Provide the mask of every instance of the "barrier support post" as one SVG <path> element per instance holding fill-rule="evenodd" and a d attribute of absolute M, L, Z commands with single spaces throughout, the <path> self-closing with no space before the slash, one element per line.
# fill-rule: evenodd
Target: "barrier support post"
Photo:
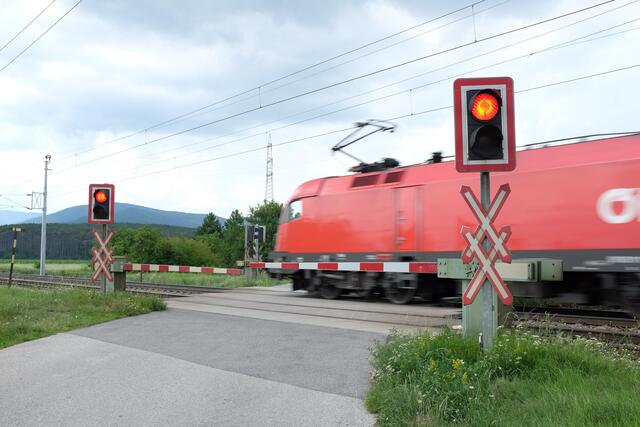
<path fill-rule="evenodd" d="M 124 267 L 126 261 L 126 257 L 122 256 L 113 256 L 113 262 L 111 265 L 111 270 L 113 278 L 113 282 L 107 282 L 107 292 L 122 291 L 126 291 L 126 273 Z"/>
<path fill-rule="evenodd" d="M 563 264 L 562 260 L 546 259 L 514 259 L 510 264 L 499 262 L 495 264 L 497 271 L 506 282 L 524 282 L 563 281 Z M 462 295 L 466 289 L 479 266 L 475 260 L 465 265 L 459 257 L 449 259 L 438 259 L 438 269 L 437 274 L 439 278 L 457 279 L 462 281 Z M 482 331 L 483 319 L 483 307 L 484 303 L 481 298 L 476 298 L 473 303 L 462 307 L 463 321 L 463 336 L 468 337 L 478 337 Z M 513 307 L 502 304 L 497 297 L 497 293 L 493 294 L 495 309 L 493 314 L 496 325 L 503 325 Z"/>
<path fill-rule="evenodd" d="M 487 302 L 486 298 L 477 298 L 470 304 L 462 306 L 463 330 L 463 335 L 465 338 L 474 337 L 479 337 L 482 332 L 484 337 L 483 327 L 488 320 L 490 325 L 495 328 L 504 324 L 509 313 L 513 311 L 513 306 L 504 304 L 499 301 L 496 292 L 491 292 L 491 318 L 487 320 Z M 471 281 L 466 280 L 462 282 L 463 295 Z M 484 288 L 481 292 L 487 291 Z"/>
<path fill-rule="evenodd" d="M 256 280 L 258 275 L 258 269 L 249 266 L 251 263 L 258 262 L 258 260 L 254 258 L 251 258 L 250 261 L 245 270 L 247 275 L 247 278 L 251 280 Z"/>

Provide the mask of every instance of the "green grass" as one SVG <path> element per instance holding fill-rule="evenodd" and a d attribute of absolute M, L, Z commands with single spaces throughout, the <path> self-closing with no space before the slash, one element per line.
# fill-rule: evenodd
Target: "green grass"
<path fill-rule="evenodd" d="M 146 272 L 142 274 L 142 281 L 147 282 L 197 286 L 226 288 L 249 287 L 262 286 L 267 287 L 290 282 L 287 280 L 278 280 L 269 278 L 267 274 L 261 274 L 255 279 L 250 279 L 242 275 L 205 274 L 199 273 L 179 273 L 157 272 Z M 140 281 L 140 274 L 137 272 L 127 273 L 127 280 L 136 281 Z"/>
<path fill-rule="evenodd" d="M 0 348 L 58 333 L 128 316 L 132 316 L 165 309 L 166 305 L 160 298 L 153 296 L 144 296 L 121 292 L 109 294 L 104 296 L 94 291 L 79 289 L 32 289 L 0 287 Z"/>
<path fill-rule="evenodd" d="M 491 426 L 638 426 L 640 417 L 640 363 L 615 353 L 596 341 L 555 338 L 543 340 L 535 336 L 518 333 L 504 333 L 499 336 L 492 352 L 483 354 L 475 340 L 465 340 L 452 331 L 446 331 L 441 335 L 392 336 L 387 344 L 374 346 L 372 361 L 374 372 L 366 403 L 369 410 L 378 414 L 378 423 L 383 426 L 456 425 Z"/>
<path fill-rule="evenodd" d="M 73 276 L 90 275 L 91 271 L 90 262 L 83 260 L 51 260 L 46 263 L 46 269 L 48 274 L 68 276 Z M 14 272 L 19 273 L 39 273 L 39 260 L 16 260 L 14 267 Z M 0 272 L 8 272 L 10 269 L 10 262 L 7 260 L 0 260 Z"/>
<path fill-rule="evenodd" d="M 90 262 L 90 260 L 74 259 L 57 259 L 53 260 L 47 260 L 47 266 L 51 263 L 56 264 L 77 264 L 88 265 Z M 16 259 L 16 264 L 29 264 L 33 265 L 39 263 L 39 259 Z M 0 259 L 0 265 L 7 265 L 10 263 L 10 259 Z"/>

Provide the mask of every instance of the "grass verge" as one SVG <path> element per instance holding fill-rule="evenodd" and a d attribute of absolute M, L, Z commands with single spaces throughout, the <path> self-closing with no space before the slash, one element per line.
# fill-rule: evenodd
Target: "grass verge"
<path fill-rule="evenodd" d="M 94 291 L 79 289 L 32 289 L 0 287 L 0 348 L 58 333 L 115 319 L 166 309 L 166 304 L 160 298 L 119 292 L 104 296 Z"/>
<path fill-rule="evenodd" d="M 184 285 L 224 288 L 251 287 L 261 286 L 268 287 L 289 282 L 286 280 L 278 280 L 270 278 L 267 274 L 261 274 L 255 279 L 250 279 L 242 275 L 205 274 L 199 273 L 180 273 L 158 272 L 145 272 L 142 276 L 142 282 Z M 127 273 L 127 280 L 134 281 L 140 281 L 140 274 L 136 272 Z"/>
<path fill-rule="evenodd" d="M 583 426 L 590 425 L 637 426 L 640 419 L 640 364 L 608 349 L 601 343 L 591 340 L 545 339 L 520 333 L 504 333 L 499 336 L 492 352 L 483 354 L 476 342 L 464 339 L 452 331 L 445 331 L 442 335 L 431 336 L 427 334 L 411 336 L 393 335 L 387 343 L 374 346 L 372 362 L 374 370 L 371 388 L 366 399 L 367 408 L 378 415 L 378 424 L 383 426 L 460 425 L 487 426 Z"/>

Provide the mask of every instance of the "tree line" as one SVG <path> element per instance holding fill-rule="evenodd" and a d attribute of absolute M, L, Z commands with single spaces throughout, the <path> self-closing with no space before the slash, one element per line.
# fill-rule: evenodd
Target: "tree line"
<path fill-rule="evenodd" d="M 97 227 L 87 224 L 68 224 L 50 223 L 47 228 L 47 259 L 64 259 L 87 260 L 91 258 L 91 247 L 95 245 L 92 229 Z M 38 259 L 40 255 L 40 246 L 41 224 L 19 224 L 15 225 L 0 226 L 0 259 L 7 259 L 11 257 L 11 253 L 13 237 L 12 227 L 18 227 L 23 230 L 18 234 L 16 255 L 17 259 Z M 174 236 L 193 237 L 196 231 L 191 228 L 161 225 L 154 227 L 163 238 L 169 238 Z M 139 224 L 117 224 L 114 228 L 119 232 L 127 228 L 137 229 L 143 226 Z"/>
<path fill-rule="evenodd" d="M 245 240 L 245 223 L 259 224 L 267 227 L 265 241 L 261 248 L 261 255 L 264 260 L 274 247 L 279 217 L 282 205 L 276 202 L 268 201 L 250 208 L 249 213 L 245 216 L 237 209 L 232 212 L 227 220 L 222 225 L 213 212 L 207 214 L 193 237 L 179 236 L 165 237 L 152 226 L 144 226 L 137 229 L 127 228 L 118 230 L 112 241 L 112 245 L 115 249 L 114 254 L 126 256 L 129 262 L 139 263 L 229 267 L 236 267 L 236 261 L 244 260 Z"/>

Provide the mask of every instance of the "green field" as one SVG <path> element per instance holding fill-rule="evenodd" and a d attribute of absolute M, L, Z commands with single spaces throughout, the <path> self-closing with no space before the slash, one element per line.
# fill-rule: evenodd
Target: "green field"
<path fill-rule="evenodd" d="M 257 286 L 266 287 L 289 282 L 286 280 L 277 280 L 269 278 L 266 274 L 260 274 L 257 279 L 249 279 L 244 276 L 238 276 L 214 274 L 152 272 L 145 272 L 141 274 L 137 272 L 126 273 L 129 281 L 141 281 L 155 283 L 198 286 L 231 288 L 240 287 L 253 287 Z M 54 275 L 78 277 L 89 277 L 92 271 L 88 261 L 76 260 L 53 260 L 46 263 L 47 274 Z M 16 262 L 13 272 L 34 274 L 39 272 L 39 263 L 35 260 L 23 260 Z M 0 265 L 0 272 L 9 272 L 9 264 L 7 260 L 1 260 Z"/>
<path fill-rule="evenodd" d="M 574 340 L 559 338 L 542 339 L 536 336 L 519 333 L 504 333 L 499 336 L 493 352 L 483 353 L 475 340 L 465 340 L 453 332 L 447 331 L 437 337 L 426 334 L 411 336 L 395 335 L 385 344 L 375 346 L 372 362 L 374 369 L 371 388 L 366 399 L 367 408 L 378 415 L 378 424 L 382 426 L 446 426 L 450 425 L 483 426 L 639 426 L 640 416 L 640 363 L 635 359 L 616 352 L 600 342 L 582 339 Z"/>
<path fill-rule="evenodd" d="M 91 268 L 90 270 L 89 261 L 79 260 L 53 260 L 46 263 L 46 269 L 48 273 L 59 275 L 78 275 L 81 273 L 90 274 Z M 39 273 L 39 260 L 16 260 L 14 267 L 14 272 L 19 273 Z M 9 260 L 0 260 L 0 272 L 8 272 L 10 268 L 10 264 Z"/>
<path fill-rule="evenodd" d="M 268 287 L 289 282 L 286 280 L 278 280 L 269 278 L 265 273 L 261 274 L 255 279 L 250 279 L 242 275 L 205 274 L 197 273 L 177 273 L 155 272 L 143 272 L 141 281 L 155 283 L 163 283 L 180 285 L 210 287 L 230 288 L 243 287 Z M 131 272 L 126 274 L 129 281 L 140 281 L 140 276 L 139 272 Z"/>
<path fill-rule="evenodd" d="M 166 305 L 160 298 L 153 296 L 146 296 L 122 292 L 114 293 L 104 296 L 95 291 L 80 289 L 32 289 L 0 287 L 0 348 L 58 333 L 124 317 L 142 314 L 165 309 Z"/>
<path fill-rule="evenodd" d="M 47 265 L 54 264 L 56 265 L 61 264 L 67 264 L 89 265 L 91 260 L 64 259 L 56 259 L 54 260 L 47 260 Z M 29 264 L 34 265 L 39 264 L 39 259 L 16 259 L 16 264 Z M 0 260 L 0 265 L 9 265 L 10 261 L 11 260 L 5 259 Z"/>

